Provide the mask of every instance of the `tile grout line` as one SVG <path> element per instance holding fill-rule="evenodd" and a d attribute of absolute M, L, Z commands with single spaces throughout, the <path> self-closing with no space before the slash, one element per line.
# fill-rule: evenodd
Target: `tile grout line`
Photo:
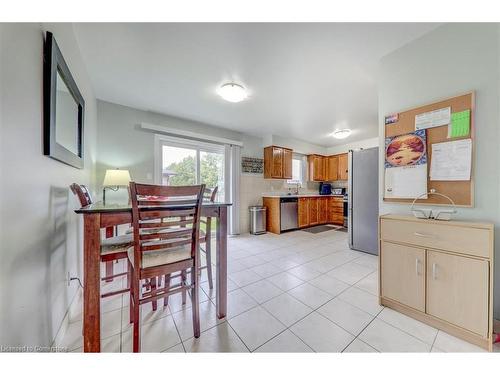
<path fill-rule="evenodd" d="M 368 327 L 378 316 L 383 310 L 383 309 L 379 311 L 373 318 L 357 335 L 356 334 L 354 338 L 342 351 L 342 352 L 354 342 L 361 334 L 361 333 L 365 331 Z M 378 352 L 379 352 L 378 350 L 371 345 L 360 339 L 358 339 L 368 345 L 374 349 Z M 344 302 L 346 302 L 345 300 Z M 354 306 L 353 304 L 352 306 Z"/>
<path fill-rule="evenodd" d="M 431 349 L 432 351 L 432 345 L 426 342 L 410 333 L 404 330 L 385 320 L 381 318 L 379 318 L 381 321 L 402 332 L 412 337 L 426 345 L 431 345 L 430 351 Z M 437 332 L 433 342 L 435 342 L 435 340 L 439 331 L 438 329 L 438 332 Z M 384 309 L 379 312 L 380 313 L 376 315 L 378 316 L 385 308 L 385 306 L 384 305 Z M 392 311 L 396 311 L 396 312 L 398 311 L 394 310 Z M 428 326 L 432 328 L 434 327 Z"/>
<path fill-rule="evenodd" d="M 257 347 L 253 352 L 257 350 L 261 347 L 275 338 L 281 334 L 285 331 L 288 330 L 302 342 L 314 352 L 316 351 L 308 345 L 293 332 L 293 331 L 289 329 L 294 325 L 305 319 L 308 316 L 315 312 L 320 308 L 334 299 L 339 295 L 353 286 L 354 285 L 349 285 L 349 287 L 344 290 L 340 293 L 330 299 L 303 317 L 289 327 L 288 327 L 284 324 L 272 314 L 261 304 L 257 302 L 259 307 L 260 306 L 267 312 L 283 325 L 285 326 L 285 329 L 281 331 Z M 319 276 L 309 280 L 310 281 L 315 279 L 327 273 L 336 268 L 340 267 L 353 261 L 359 258 L 360 257 L 357 257 L 352 259 L 345 263 L 339 265 L 325 272 L 316 271 L 320 273 Z M 239 288 L 240 289 L 241 289 L 246 293 L 243 289 L 245 287 L 256 283 L 263 280 L 266 280 L 271 277 L 275 275 L 272 275 L 267 278 L 262 278 L 262 279 L 249 284 Z M 300 263 L 297 267 L 301 266 L 324 257 L 328 256 L 330 255 L 324 255 L 317 258 L 315 258 L 305 263 L 301 264 Z M 298 302 L 303 303 L 303 302 L 299 300 L 292 295 L 287 293 L 291 290 L 295 288 L 291 289 L 280 294 L 280 295 L 287 294 L 291 297 L 298 301 Z M 306 283 L 314 287 L 315 287 L 315 286 L 311 284 L 307 281 L 300 278 L 292 274 L 291 275 L 296 277 L 302 281 L 303 281 L 303 285 Z M 325 317 L 327 319 L 334 324 L 349 334 L 353 335 L 352 334 L 344 329 L 344 328 L 338 325 L 327 318 Z M 316 287 L 318 289 L 330 295 L 331 297 L 331 294 L 327 292 L 320 288 Z M 283 273 L 289 271 L 287 270 L 277 273 L 278 274 Z M 246 345 L 239 335 L 236 333 L 243 343 Z M 271 263 L 273 261 L 269 261 L 265 264 Z M 303 305 L 305 305 L 310 308 L 312 308 L 306 304 Z M 234 273 L 243 271 L 243 270 L 239 271 L 237 271 Z M 251 310 L 252 308 L 250 309 L 245 311 L 245 312 Z M 319 314 L 324 317 L 323 315 L 318 312 L 318 314 Z M 272 298 L 271 299 L 278 297 L 276 296 Z M 241 313 L 237 315 L 240 315 L 244 312 Z M 342 251 L 341 249 L 339 252 Z M 266 300 L 264 303 L 267 302 Z M 230 277 L 229 274 L 228 277 Z"/>

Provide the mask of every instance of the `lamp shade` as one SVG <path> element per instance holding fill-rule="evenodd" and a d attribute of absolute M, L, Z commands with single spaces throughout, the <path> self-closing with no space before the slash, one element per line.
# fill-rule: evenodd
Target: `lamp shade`
<path fill-rule="evenodd" d="M 128 170 L 110 169 L 106 171 L 103 186 L 128 186 L 131 179 L 130 174 Z"/>

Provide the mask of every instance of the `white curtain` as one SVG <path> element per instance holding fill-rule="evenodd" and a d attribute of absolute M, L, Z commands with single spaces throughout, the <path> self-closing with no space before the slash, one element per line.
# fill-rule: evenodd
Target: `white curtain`
<path fill-rule="evenodd" d="M 227 201 L 233 204 L 229 209 L 228 222 L 228 234 L 233 235 L 240 234 L 240 187 L 241 165 L 241 147 L 236 145 L 225 145 L 225 158 L 231 162 L 226 163 L 226 176 L 230 176 L 226 180 L 226 191 L 229 192 Z"/>

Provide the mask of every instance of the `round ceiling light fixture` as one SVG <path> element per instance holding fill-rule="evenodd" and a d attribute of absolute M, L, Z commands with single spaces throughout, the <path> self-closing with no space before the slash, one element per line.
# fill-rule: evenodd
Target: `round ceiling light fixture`
<path fill-rule="evenodd" d="M 246 90 L 242 85 L 233 82 L 229 82 L 231 83 L 226 83 L 219 87 L 217 91 L 218 95 L 222 97 L 225 100 L 234 103 L 240 102 L 244 100 L 249 96 Z"/>
<path fill-rule="evenodd" d="M 338 129 L 340 130 L 335 130 L 332 134 L 333 137 L 339 139 L 344 139 L 348 137 L 351 133 L 352 131 L 349 129 Z"/>

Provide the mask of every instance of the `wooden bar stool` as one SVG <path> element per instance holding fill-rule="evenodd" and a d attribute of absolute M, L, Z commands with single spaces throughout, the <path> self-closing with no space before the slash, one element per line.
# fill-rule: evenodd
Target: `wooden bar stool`
<path fill-rule="evenodd" d="M 132 213 L 134 245 L 128 249 L 128 267 L 131 282 L 130 305 L 130 315 L 133 326 L 133 351 L 137 353 L 140 349 L 140 305 L 145 303 L 152 302 L 176 293 L 191 291 L 194 337 L 200 337 L 199 296 L 199 283 L 198 279 L 199 265 L 199 233 L 201 205 L 203 200 L 204 185 L 194 186 L 163 186 L 139 184 L 130 182 L 130 189 L 132 204 Z M 186 274 L 190 269 L 191 279 L 189 285 L 183 276 L 178 284 L 172 285 L 168 282 L 162 287 L 157 284 L 155 289 L 145 290 L 141 286 L 141 280 L 161 278 L 165 274 L 170 280 L 173 273 Z"/>
<path fill-rule="evenodd" d="M 212 218 L 208 217 L 206 218 L 202 218 L 201 222 L 206 224 L 206 233 L 200 233 L 200 243 L 205 243 L 205 249 L 200 247 L 200 250 L 205 254 L 206 260 L 206 265 L 200 268 L 200 273 L 201 275 L 201 270 L 206 269 L 208 278 L 209 288 L 213 289 L 212 271 L 211 244 L 211 230 Z M 205 188 L 204 195 L 204 200 L 207 200 L 213 203 L 215 200 L 218 190 L 217 185 L 214 189 Z"/>
<path fill-rule="evenodd" d="M 120 259 L 127 259 L 127 249 L 133 245 L 133 236 L 129 234 L 129 235 L 116 236 L 107 238 L 101 240 L 101 262 L 106 262 L 106 275 L 100 280 L 107 281 L 111 281 L 114 277 L 125 276 L 129 273 L 127 272 L 113 274 L 113 262 Z M 92 198 L 88 189 L 85 185 L 73 183 L 70 187 L 71 190 L 78 198 L 82 207 L 92 204 Z M 126 292 L 130 289 L 127 288 L 102 294 L 101 297 L 107 297 Z M 109 266 L 107 265 L 111 263 L 111 271 Z"/>
<path fill-rule="evenodd" d="M 211 217 L 205 218 L 200 218 L 200 223 L 204 223 L 206 227 L 206 231 L 205 232 L 200 229 L 200 244 L 205 243 L 205 250 L 200 245 L 200 251 L 205 254 L 206 263 L 205 267 L 200 265 L 199 270 L 200 271 L 199 276 L 201 277 L 202 270 L 206 269 L 208 278 L 209 288 L 213 290 L 213 280 L 211 254 Z M 214 189 L 205 188 L 203 199 L 205 201 L 209 201 L 213 203 L 218 191 L 218 187 L 212 188 Z M 171 275 L 165 275 L 165 285 L 169 284 L 171 279 Z M 184 280 L 188 279 L 187 278 L 187 272 L 184 272 L 176 277 L 180 277 Z M 182 304 L 186 304 L 186 292 L 184 291 L 182 295 Z M 168 295 L 164 300 L 164 306 L 168 306 Z"/>

